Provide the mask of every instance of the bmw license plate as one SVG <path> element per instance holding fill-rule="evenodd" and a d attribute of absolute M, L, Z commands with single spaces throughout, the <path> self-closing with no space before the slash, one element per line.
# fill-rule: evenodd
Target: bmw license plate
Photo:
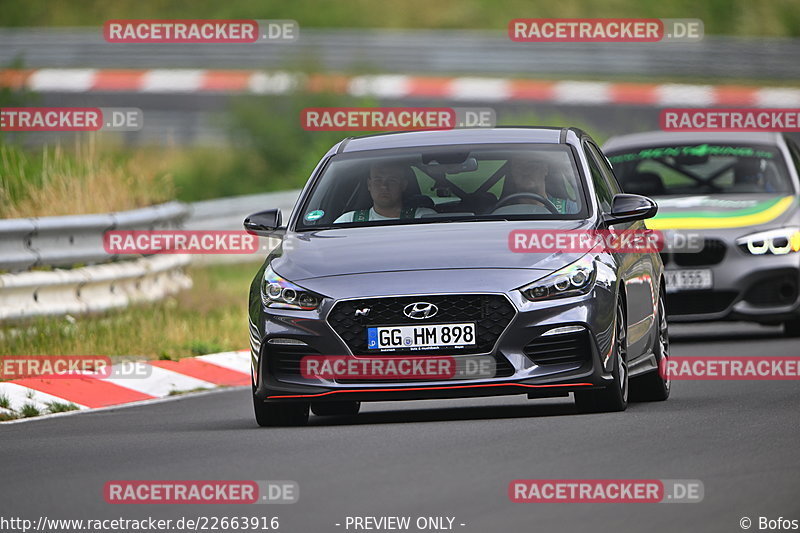
<path fill-rule="evenodd" d="M 686 269 L 682 270 L 665 270 L 666 286 L 666 291 L 669 293 L 688 290 L 696 290 L 711 289 L 713 285 L 712 271 L 709 269 Z"/>
<path fill-rule="evenodd" d="M 438 324 L 367 327 L 367 340 L 368 348 L 373 350 L 390 349 L 416 349 L 423 350 L 443 348 L 464 348 L 477 345 L 475 323 L 457 323 L 455 324 Z"/>

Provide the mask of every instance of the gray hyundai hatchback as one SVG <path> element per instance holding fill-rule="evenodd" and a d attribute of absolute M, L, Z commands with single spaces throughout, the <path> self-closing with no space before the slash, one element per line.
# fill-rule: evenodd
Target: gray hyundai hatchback
<path fill-rule="evenodd" d="M 512 128 L 394 133 L 346 139 L 332 147 L 315 168 L 284 227 L 280 210 L 261 211 L 245 219 L 245 230 L 256 235 L 281 237 L 281 244 L 270 253 L 252 282 L 249 298 L 249 320 L 255 417 L 260 426 L 303 425 L 311 412 L 317 415 L 356 415 L 362 402 L 526 394 L 530 399 L 573 395 L 579 412 L 624 411 L 630 400 L 666 400 L 671 381 L 658 370 L 669 350 L 662 261 L 656 251 L 629 252 L 608 246 L 515 248 L 515 234 L 549 236 L 627 230 L 646 231 L 643 220 L 655 215 L 657 207 L 648 197 L 622 193 L 609 163 L 590 136 L 575 128 Z M 451 371 L 427 373 L 425 367 Z"/>

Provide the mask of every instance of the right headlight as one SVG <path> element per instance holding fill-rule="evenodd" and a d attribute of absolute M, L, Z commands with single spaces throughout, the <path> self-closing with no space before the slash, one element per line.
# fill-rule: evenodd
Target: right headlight
<path fill-rule="evenodd" d="M 785 255 L 791 253 L 800 251 L 800 228 L 794 227 L 783 228 L 756 233 L 738 238 L 736 242 L 740 249 L 752 255 Z"/>
<path fill-rule="evenodd" d="M 265 307 L 289 309 L 312 310 L 317 308 L 321 302 L 322 296 L 307 290 L 283 278 L 277 274 L 268 266 L 264 272 L 261 285 L 261 299 Z"/>
<path fill-rule="evenodd" d="M 587 255 L 577 261 L 545 277 L 519 289 L 525 298 L 531 301 L 538 301 L 579 295 L 588 293 L 594 285 L 596 278 L 596 267 L 594 259 L 591 255 Z"/>

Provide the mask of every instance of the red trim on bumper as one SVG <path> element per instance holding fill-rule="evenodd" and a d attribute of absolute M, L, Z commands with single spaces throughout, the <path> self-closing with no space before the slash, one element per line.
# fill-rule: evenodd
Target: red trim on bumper
<path fill-rule="evenodd" d="M 554 384 L 544 385 L 535 385 L 515 383 L 510 383 L 506 384 L 500 383 L 495 384 L 482 384 L 447 386 L 403 388 L 360 389 L 354 389 L 338 390 L 315 394 L 281 395 L 267 396 L 266 399 L 293 398 L 310 398 L 342 393 L 375 392 L 394 392 L 413 391 L 442 390 L 472 388 L 495 387 L 505 387 L 514 386 L 526 388 L 549 388 L 564 387 L 587 386 L 595 386 L 591 383 Z"/>

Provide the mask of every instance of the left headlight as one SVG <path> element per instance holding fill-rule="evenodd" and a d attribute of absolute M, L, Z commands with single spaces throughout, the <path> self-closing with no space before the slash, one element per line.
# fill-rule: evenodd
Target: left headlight
<path fill-rule="evenodd" d="M 800 251 L 800 228 L 794 227 L 790 227 L 773 230 L 765 231 L 741 237 L 736 240 L 737 245 L 744 251 L 753 255 L 785 255 L 791 253 Z"/>
<path fill-rule="evenodd" d="M 536 301 L 580 295 L 588 293 L 593 286 L 596 278 L 596 266 L 593 256 L 587 255 L 577 261 L 539 280 L 519 289 L 525 298 L 532 301 Z"/>
<path fill-rule="evenodd" d="M 261 285 L 261 299 L 265 307 L 289 309 L 312 310 L 317 308 L 321 302 L 322 298 L 321 296 L 296 285 L 278 275 L 269 266 L 265 269 Z"/>

